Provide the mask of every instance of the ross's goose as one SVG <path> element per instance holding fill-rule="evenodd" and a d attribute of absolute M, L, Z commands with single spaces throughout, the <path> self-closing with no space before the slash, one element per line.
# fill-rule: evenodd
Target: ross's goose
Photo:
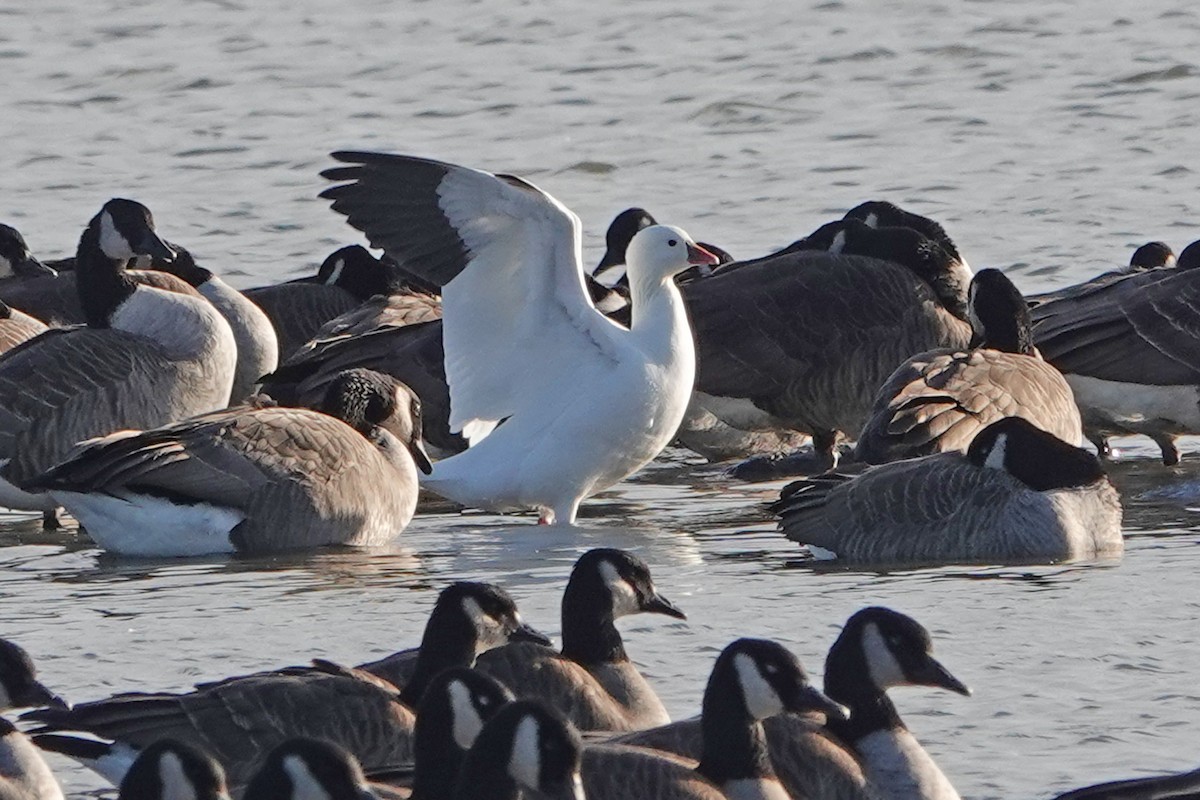
<path fill-rule="evenodd" d="M 541 522 L 574 523 L 580 501 L 640 469 L 667 445 L 683 417 L 695 376 L 695 353 L 686 313 L 672 276 L 695 264 L 717 264 L 717 257 L 699 247 L 679 228 L 655 225 L 638 232 L 629 246 L 627 266 L 634 312 L 628 331 L 600 314 L 587 294 L 581 262 L 580 220 L 556 199 L 521 179 L 410 156 L 342 152 L 333 157 L 350 165 L 327 170 L 324 177 L 345 182 L 322 193 L 349 222 L 409 269 L 443 286 L 445 366 L 451 394 L 451 431 L 462 431 L 473 447 L 438 464 L 425 483 L 432 490 L 465 505 L 495 510 L 538 509 Z"/>

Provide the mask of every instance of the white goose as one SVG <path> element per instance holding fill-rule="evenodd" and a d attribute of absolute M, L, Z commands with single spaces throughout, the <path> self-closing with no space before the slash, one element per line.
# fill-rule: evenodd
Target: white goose
<path fill-rule="evenodd" d="M 425 486 L 464 505 L 495 510 L 538 509 L 540 522 L 574 524 L 580 501 L 628 476 L 655 457 L 669 442 L 682 419 L 695 377 L 695 352 L 684 306 L 672 277 L 692 265 L 718 262 L 679 228 L 656 225 L 641 230 L 630 243 L 626 262 L 634 311 L 630 330 L 620 327 L 597 310 L 584 287 L 580 220 L 555 198 L 519 178 L 414 157 L 342 151 L 333 158 L 352 165 L 325 170 L 324 177 L 345 182 L 322 193 L 350 223 L 412 272 L 443 286 L 445 365 L 451 398 L 450 430 L 461 431 L 473 445 L 466 451 L 438 463 Z"/>

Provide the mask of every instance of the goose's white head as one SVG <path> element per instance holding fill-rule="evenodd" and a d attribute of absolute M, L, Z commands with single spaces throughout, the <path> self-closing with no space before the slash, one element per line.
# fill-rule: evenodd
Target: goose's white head
<path fill-rule="evenodd" d="M 678 274 L 695 265 L 707 265 L 714 266 L 720 263 L 720 258 L 696 244 L 686 232 L 674 226 L 652 225 L 641 230 L 631 239 L 627 252 L 627 272 L 631 285 L 641 282 L 647 285 L 667 284 Z"/>

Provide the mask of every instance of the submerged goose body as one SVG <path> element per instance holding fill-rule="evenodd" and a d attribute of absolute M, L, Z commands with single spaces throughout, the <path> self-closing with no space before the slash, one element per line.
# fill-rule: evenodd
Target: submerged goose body
<path fill-rule="evenodd" d="M 1178 463 L 1180 456 L 1174 437 L 1200 431 L 1200 332 L 1193 323 L 1200 305 L 1200 269 L 1178 269 L 1138 272 L 1084 294 L 1038 305 L 1032 309 L 1034 340 L 1046 359 L 1064 373 L 1080 408 L 1088 437 L 1107 455 L 1107 435 L 1138 434 L 1150 436 L 1160 448 L 1165 465 Z"/>
<path fill-rule="evenodd" d="M 613 800 L 630 797 L 647 797 L 677 800 L 716 800 L 723 797 L 751 800 L 786 800 L 789 796 L 772 767 L 762 723 L 765 718 L 786 712 L 841 714 L 840 707 L 811 686 L 796 657 L 777 643 L 755 639 L 739 639 L 725 648 L 714 665 L 703 698 L 700 753 L 697 760 L 647 748 L 619 744 L 595 745 L 584 750 L 583 779 L 587 796 L 593 800 Z"/>
<path fill-rule="evenodd" d="M 230 326 L 206 300 L 138 285 L 126 276 L 121 265 L 140 252 L 170 258 L 171 252 L 155 234 L 149 211 L 131 200 L 110 200 L 86 228 L 79 245 L 77 279 L 89 327 L 51 330 L 0 356 L 0 505 L 49 512 L 55 505 L 43 492 L 27 492 L 21 487 L 67 456 L 77 442 L 123 429 L 150 428 L 228 405 L 237 356 Z"/>
<path fill-rule="evenodd" d="M 989 424 L 1008 416 L 1019 416 L 1073 445 L 1083 444 L 1082 422 L 1069 385 L 1058 370 L 1044 361 L 1033 345 L 1029 315 L 1023 296 L 999 270 L 987 269 L 976 274 L 970 289 L 971 316 L 975 322 L 980 346 L 969 350 L 937 350 L 914 356 L 900 366 L 880 389 L 872 415 L 858 437 L 854 458 L 872 465 L 939 452 L 966 451 L 975 435 Z"/>
<path fill-rule="evenodd" d="M 200 685 L 188 693 L 124 693 L 102 700 L 78 704 L 68 710 L 46 710 L 26 715 L 43 724 L 34 740 L 57 731 L 83 731 L 123 745 L 122 752 L 139 751 L 161 738 L 171 737 L 202 748 L 219 759 L 233 788 L 245 786 L 269 751 L 293 737 L 318 737 L 347 748 L 367 769 L 384 770 L 411 765 L 413 757 L 414 710 L 430 680 L 447 667 L 471 665 L 479 653 L 520 636 L 546 640 L 521 622 L 515 603 L 501 588 L 487 584 L 460 582 L 447 587 L 440 594 L 423 636 L 417 671 L 420 679 L 401 690 L 360 670 L 320 661 L 309 667 L 270 671 Z M 129 760 L 100 763 L 80 759 L 109 779 L 118 781 Z M 59 736 L 48 739 L 52 748 L 73 755 Z"/>
<path fill-rule="evenodd" d="M 364 370 L 351 370 L 332 383 L 319 411 L 268 406 L 233 407 L 146 432 L 123 432 L 95 440 L 33 482 L 74 515 L 96 543 L 111 552 L 144 556 L 183 556 L 232 551 L 266 552 L 336 545 L 379 546 L 392 540 L 410 523 L 418 500 L 417 470 L 430 468 L 421 445 L 419 402 L 408 388 L 391 378 Z"/>
<path fill-rule="evenodd" d="M 886 564 L 1056 561 L 1119 555 L 1123 550 L 1120 500 L 1097 459 L 1088 452 L 1062 441 L 1016 416 L 995 422 L 976 435 L 966 454 L 949 452 L 876 466 L 854 477 L 834 474 L 790 483 L 773 507 L 785 535 L 823 554 L 847 561 Z"/>
<path fill-rule="evenodd" d="M 672 276 L 695 263 L 716 263 L 716 257 L 698 248 L 682 230 L 656 225 L 640 231 L 630 244 L 628 269 L 633 307 L 632 327 L 626 330 L 598 312 L 584 289 L 579 219 L 552 197 L 520 179 L 417 158 L 366 153 L 338 153 L 335 157 L 352 165 L 326 170 L 326 177 L 345 182 L 322 193 L 348 221 L 411 270 L 443 286 L 445 363 L 451 396 L 451 431 L 461 431 L 473 445 L 465 452 L 438 463 L 424 486 L 459 503 L 494 510 L 538 509 L 541 521 L 573 524 L 580 501 L 638 470 L 668 444 L 684 414 L 696 367 L 687 317 Z M 598 423 L 595 408 L 605 413 Z"/>
<path fill-rule="evenodd" d="M 915 353 L 945 347 L 967 347 L 972 329 L 966 318 L 966 289 L 971 273 L 934 242 L 911 230 L 899 228 L 873 229 L 856 219 L 826 225 L 804 245 L 825 250 L 795 250 L 740 265 L 734 264 L 707 279 L 690 283 L 682 288 L 695 327 L 699 361 L 697 392 L 719 399 L 728 422 L 742 428 L 784 426 L 813 435 L 815 448 L 827 467 L 836 463 L 835 446 L 839 434 L 854 436 L 867 420 L 878 389 L 902 362 Z M 907 265 L 887 259 L 903 257 Z"/>
<path fill-rule="evenodd" d="M 588 551 L 577 561 L 565 590 L 562 605 L 562 652 L 531 643 L 512 643 L 482 655 L 476 667 L 510 687 L 518 697 L 542 699 L 559 710 L 580 730 L 638 730 L 670 721 L 659 697 L 626 654 L 620 634 L 614 624 L 615 618 L 636 613 L 658 613 L 683 620 L 685 614 L 655 589 L 648 566 L 637 557 L 622 550 L 603 548 Z"/>
<path fill-rule="evenodd" d="M 1131 256 L 1128 266 L 1102 273 L 1091 279 L 1063 288 L 1027 296 L 1027 301 L 1031 307 L 1058 300 L 1081 297 L 1132 275 L 1148 271 L 1156 271 L 1157 277 L 1166 277 L 1175 268 L 1190 268 L 1195 265 L 1194 260 L 1196 256 L 1200 256 L 1200 249 L 1191 252 L 1183 265 L 1168 245 L 1158 241 L 1147 243 L 1137 248 Z"/>

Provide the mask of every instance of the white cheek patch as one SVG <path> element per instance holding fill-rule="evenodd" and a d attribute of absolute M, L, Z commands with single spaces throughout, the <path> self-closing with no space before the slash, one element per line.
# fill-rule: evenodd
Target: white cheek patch
<path fill-rule="evenodd" d="M 476 655 L 507 643 L 507 637 L 504 633 L 498 621 L 484 612 L 475 598 L 467 597 L 462 600 L 463 611 L 471 622 L 476 632 Z"/>
<path fill-rule="evenodd" d="M 177 754 L 169 751 L 161 755 L 158 766 L 159 777 L 162 789 L 161 800 L 197 800 L 197 792 L 195 786 L 185 773 L 182 762 Z"/>
<path fill-rule="evenodd" d="M 744 652 L 734 656 L 734 666 L 739 679 L 746 707 L 752 718 L 759 720 L 777 715 L 784 710 L 782 700 L 761 673 L 755 660 Z"/>
<path fill-rule="evenodd" d="M 13 264 L 7 257 L 0 255 L 0 278 L 6 278 L 14 276 L 15 272 Z"/>
<path fill-rule="evenodd" d="M 865 219 L 864 222 L 868 227 L 874 228 L 878 227 L 878 215 L 874 212 L 870 212 Z"/>
<path fill-rule="evenodd" d="M 108 258 L 115 260 L 126 261 L 134 257 L 133 247 L 117 229 L 109 211 L 101 214 L 99 244 L 101 249 Z"/>
<path fill-rule="evenodd" d="M 641 611 L 636 592 L 629 582 L 620 575 L 616 567 L 606 559 L 599 562 L 599 571 L 602 578 L 613 599 L 613 614 L 614 618 L 636 613 Z"/>
<path fill-rule="evenodd" d="M 1008 433 L 1003 433 L 998 435 L 991 450 L 988 454 L 984 462 L 984 467 L 999 470 L 1005 470 L 1005 462 L 1008 437 Z"/>
<path fill-rule="evenodd" d="M 870 623 L 863 629 L 862 646 L 870 677 L 874 685 L 881 689 L 905 685 L 909 682 L 901 666 L 884 639 L 876 623 Z"/>
<path fill-rule="evenodd" d="M 468 687 L 460 681 L 454 680 L 447 687 L 450 700 L 452 719 L 452 733 L 455 743 L 464 751 L 469 749 L 474 743 L 483 725 L 483 721 L 472 702 L 471 693 Z"/>
<path fill-rule="evenodd" d="M 327 285 L 336 285 L 345 267 L 345 259 L 339 258 L 335 264 L 326 282 Z"/>
<path fill-rule="evenodd" d="M 834 254 L 839 254 L 843 252 L 846 242 L 846 236 L 844 230 L 837 233 L 834 238 L 828 249 L 828 252 Z"/>
<path fill-rule="evenodd" d="M 283 770 L 292 782 L 291 800 L 332 800 L 331 795 L 312 773 L 303 759 L 296 755 L 289 755 L 283 759 Z"/>
<path fill-rule="evenodd" d="M 0 681 L 0 709 L 9 709 L 14 707 L 11 695 L 6 686 Z M 0 463 L 0 467 L 4 466 Z"/>
<path fill-rule="evenodd" d="M 519 785 L 535 791 L 540 787 L 541 761 L 539 743 L 540 735 L 539 722 L 533 717 L 527 716 L 520 721 L 515 730 L 512 750 L 508 766 L 508 773 Z"/>

